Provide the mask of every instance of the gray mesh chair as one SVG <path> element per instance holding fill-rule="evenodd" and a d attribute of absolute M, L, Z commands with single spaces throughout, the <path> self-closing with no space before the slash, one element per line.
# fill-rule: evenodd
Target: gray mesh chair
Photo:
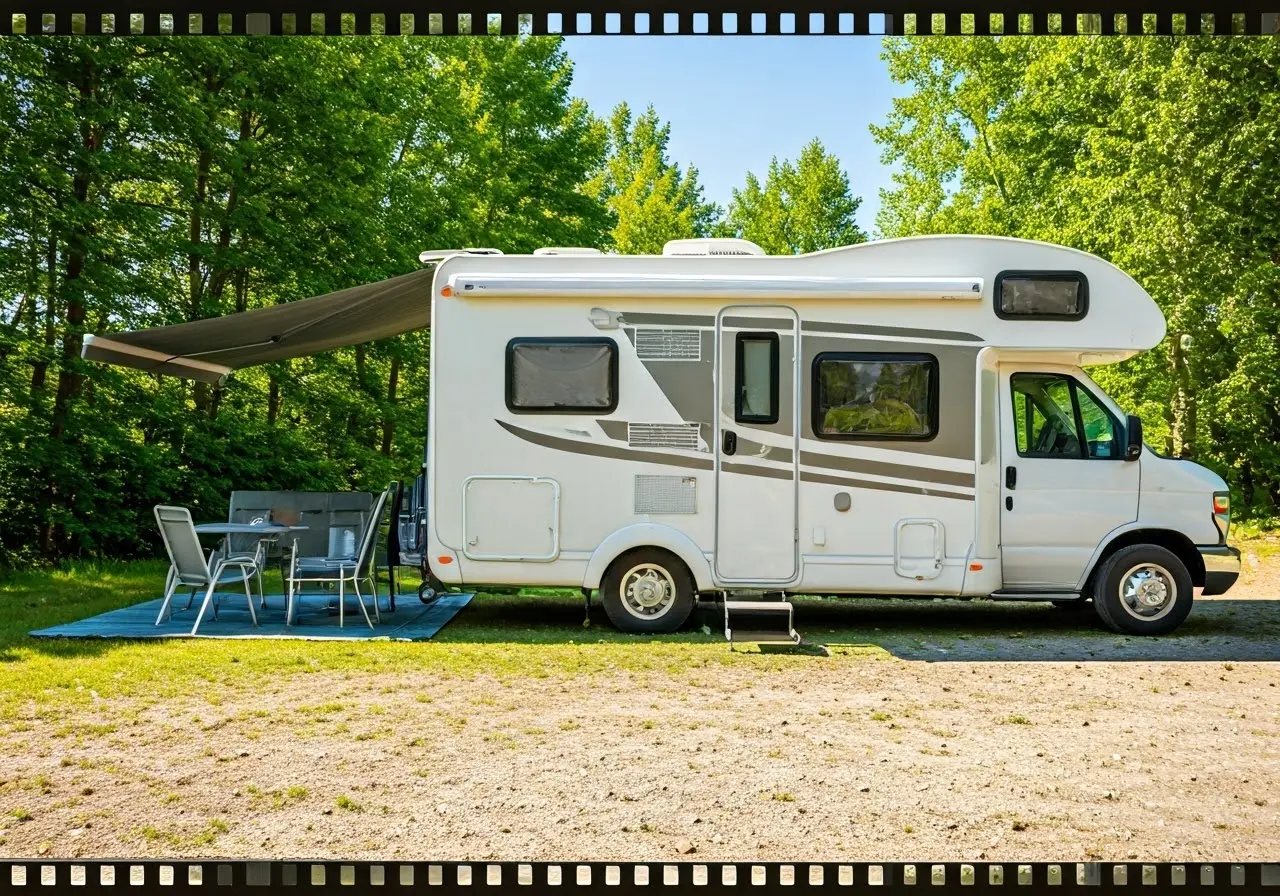
<path fill-rule="evenodd" d="M 364 617 L 371 628 L 375 627 L 359 587 L 360 581 L 368 581 L 372 586 L 375 616 L 380 620 L 374 560 L 376 543 L 387 498 L 387 492 L 379 493 L 365 521 L 357 542 L 355 555 L 350 557 L 300 556 L 295 551 L 287 578 L 288 591 L 287 622 L 293 624 L 297 599 L 303 584 L 308 582 L 317 584 L 338 583 L 339 626 L 344 627 L 346 583 L 350 582 Z"/>
<path fill-rule="evenodd" d="M 156 626 L 171 616 L 172 598 L 179 587 L 189 588 L 187 608 L 191 605 L 197 588 L 205 588 L 205 594 L 191 632 L 195 636 L 206 611 L 212 604 L 215 620 L 217 615 L 215 595 L 218 586 L 239 581 L 243 583 L 251 618 L 256 627 L 257 621 L 253 596 L 250 586 L 250 577 L 256 569 L 254 557 L 228 557 L 215 554 L 211 560 L 206 560 L 189 511 L 183 507 L 157 505 L 153 510 L 171 565 L 167 580 L 164 600 L 156 621 Z"/>

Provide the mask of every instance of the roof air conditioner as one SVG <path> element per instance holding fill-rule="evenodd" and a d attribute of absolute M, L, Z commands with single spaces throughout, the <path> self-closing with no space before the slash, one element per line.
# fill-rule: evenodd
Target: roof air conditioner
<path fill-rule="evenodd" d="M 762 256 L 767 255 L 762 248 L 748 240 L 732 238 L 705 238 L 703 239 L 685 239 L 668 241 L 664 246 L 662 256 Z"/>

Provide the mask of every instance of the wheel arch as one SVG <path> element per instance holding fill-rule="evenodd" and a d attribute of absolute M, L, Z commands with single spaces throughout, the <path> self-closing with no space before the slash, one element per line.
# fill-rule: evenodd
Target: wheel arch
<path fill-rule="evenodd" d="M 688 535 L 672 527 L 655 523 L 638 523 L 623 528 L 608 536 L 593 552 L 587 564 L 582 587 L 588 589 L 598 589 L 606 571 L 611 563 L 622 554 L 638 548 L 652 547 L 668 551 L 682 561 L 692 576 L 698 591 L 713 591 L 714 585 L 709 561 L 696 544 Z"/>
<path fill-rule="evenodd" d="M 1107 559 L 1123 548 L 1141 544 L 1150 544 L 1165 548 L 1177 556 L 1185 565 L 1195 587 L 1204 587 L 1206 579 L 1206 572 L 1203 558 L 1192 540 L 1184 534 L 1174 530 L 1148 526 L 1135 525 L 1114 531 L 1103 544 L 1096 550 L 1087 570 L 1079 583 L 1079 588 L 1086 592 L 1091 588 L 1097 571 L 1104 565 Z"/>

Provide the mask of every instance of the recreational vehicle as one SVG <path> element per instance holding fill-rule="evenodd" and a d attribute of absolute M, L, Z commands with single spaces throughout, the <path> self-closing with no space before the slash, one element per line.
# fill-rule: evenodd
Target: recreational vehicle
<path fill-rule="evenodd" d="M 616 256 L 589 249 L 545 249 L 526 256 L 479 249 L 423 254 L 423 271 L 338 293 L 216 320 L 86 340 L 88 358 L 213 381 L 240 367 L 431 326 L 428 439 L 423 469 L 401 506 L 401 557 L 422 566 L 434 588 L 490 585 L 570 587 L 597 594 L 612 623 L 626 632 L 671 632 L 684 624 L 699 599 L 722 600 L 731 640 L 796 639 L 788 595 L 876 595 L 1051 601 L 1066 608 L 1088 604 L 1111 630 L 1149 636 L 1169 632 L 1187 618 L 1196 590 L 1222 595 L 1239 577 L 1239 552 L 1227 544 L 1231 502 L 1225 481 L 1202 465 L 1162 456 L 1143 442 L 1141 421 L 1118 406 L 1086 372 L 1088 366 L 1121 362 L 1162 342 L 1166 323 L 1156 303 L 1131 277 L 1102 259 L 1062 246 L 988 236 L 936 236 L 874 242 L 800 256 L 768 256 L 746 240 L 673 241 L 660 256 Z"/>

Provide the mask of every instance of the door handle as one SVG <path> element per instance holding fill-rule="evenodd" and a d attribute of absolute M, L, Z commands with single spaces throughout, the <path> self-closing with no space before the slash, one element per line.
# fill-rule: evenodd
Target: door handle
<path fill-rule="evenodd" d="M 723 441 L 722 445 L 724 454 L 729 455 L 736 454 L 737 440 L 735 432 L 731 431 L 725 431 L 723 437 Z"/>
<path fill-rule="evenodd" d="M 1005 474 L 1005 488 L 1013 491 L 1016 487 L 1017 476 L 1016 467 L 1011 465 L 1006 467 Z"/>

